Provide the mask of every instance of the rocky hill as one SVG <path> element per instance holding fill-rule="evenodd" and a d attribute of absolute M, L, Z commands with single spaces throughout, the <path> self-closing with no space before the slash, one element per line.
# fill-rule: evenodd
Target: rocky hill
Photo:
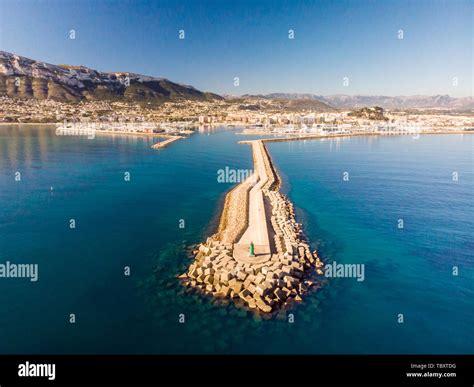
<path fill-rule="evenodd" d="M 388 121 L 388 116 L 387 118 L 384 114 L 384 109 L 380 107 L 376 106 L 374 107 L 365 107 L 359 110 L 351 111 L 348 115 L 353 117 L 362 118 L 370 120 L 380 121 Z"/>
<path fill-rule="evenodd" d="M 163 78 L 158 78 L 123 72 L 110 73 L 102 72 L 82 66 L 54 65 L 5 52 L 0 51 L 0 94 L 15 98 L 51 99 L 63 102 L 72 102 L 102 100 L 107 100 L 153 104 L 157 104 L 167 101 L 192 100 L 206 101 L 223 98 L 215 94 L 200 91 L 191 86 L 175 83 Z"/>

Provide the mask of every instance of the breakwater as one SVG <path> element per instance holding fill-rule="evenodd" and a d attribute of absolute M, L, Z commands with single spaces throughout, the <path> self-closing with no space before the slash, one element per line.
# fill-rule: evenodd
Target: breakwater
<path fill-rule="evenodd" d="M 301 225 L 296 222 L 293 204 L 279 191 L 281 180 L 274 167 L 263 140 L 241 142 L 252 146 L 254 166 L 254 175 L 236 187 L 227 194 L 217 233 L 211 236 L 194 251 L 194 262 L 189 266 L 188 271 L 179 277 L 186 286 L 216 297 L 228 298 L 248 308 L 262 312 L 267 315 L 293 303 L 302 301 L 305 293 L 318 283 L 314 276 L 321 276 L 323 264 L 316 252 L 312 252 L 308 243 L 304 238 Z"/>
<path fill-rule="evenodd" d="M 161 135 L 161 137 L 166 138 L 166 140 L 159 142 L 151 146 L 152 148 L 156 149 L 163 148 L 178 140 L 183 138 L 183 136 L 169 136 Z"/>

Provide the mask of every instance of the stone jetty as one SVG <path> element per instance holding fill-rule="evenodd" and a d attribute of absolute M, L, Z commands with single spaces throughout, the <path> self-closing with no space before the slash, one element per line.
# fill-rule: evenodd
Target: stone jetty
<path fill-rule="evenodd" d="M 185 138 L 182 136 L 168 136 L 162 135 L 159 137 L 163 137 L 167 139 L 166 140 L 159 142 L 151 146 L 152 148 L 156 149 L 163 148 L 180 139 Z"/>
<path fill-rule="evenodd" d="M 186 286 L 217 297 L 232 299 L 264 314 L 270 314 L 291 303 L 302 301 L 305 294 L 315 283 L 309 280 L 310 276 L 322 275 L 323 264 L 316 252 L 312 252 L 308 243 L 304 238 L 301 225 L 296 222 L 293 205 L 284 195 L 279 192 L 281 181 L 274 167 L 263 140 L 241 142 L 252 146 L 255 174 L 237 186 L 227 194 L 218 230 L 194 251 L 194 259 L 187 271 L 179 277 Z M 249 253 L 252 243 L 253 256 Z"/>

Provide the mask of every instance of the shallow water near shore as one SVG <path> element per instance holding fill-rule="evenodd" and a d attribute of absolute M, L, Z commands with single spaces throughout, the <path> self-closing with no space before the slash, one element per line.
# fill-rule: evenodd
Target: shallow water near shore
<path fill-rule="evenodd" d="M 100 136 L 90 140 L 85 137 L 57 137 L 51 128 L 0 127 L 0 262 L 39 263 L 39 282 L 0 278 L 0 331 L 6 333 L 0 347 L 2 353 L 472 353 L 474 316 L 474 212 L 473 135 L 432 135 L 419 137 L 358 137 L 268 144 L 269 152 L 284 180 L 283 188 L 293 202 L 311 244 L 327 262 L 365 264 L 365 280 L 360 282 L 353 278 L 331 279 L 326 287 L 308 297 L 294 310 L 295 324 L 283 319 L 263 320 L 234 306 L 186 292 L 175 276 L 184 272 L 191 260 L 184 253 L 187 246 L 203 241 L 212 231 L 225 193 L 233 185 L 217 183 L 217 170 L 227 168 L 252 169 L 250 147 L 236 142 L 256 137 L 237 135 L 231 130 L 198 133 L 160 150 L 149 149 L 152 141 L 142 137 Z M 124 266 L 131 266 L 131 277 L 123 276 Z M 76 324 L 69 324 L 69 313 L 76 313 Z M 13 180 L 16 171 L 21 171 L 21 183 Z M 459 276 L 452 276 L 452 266 L 459 266 Z M 70 218 L 76 220 L 76 229 L 69 229 Z M 459 180 L 453 183 L 452 172 L 459 172 Z M 401 312 L 405 319 L 401 325 L 396 319 Z M 349 172 L 349 181 L 342 180 L 343 172 Z M 130 182 L 124 180 L 124 172 L 130 172 Z M 400 218 L 405 222 L 402 230 L 397 227 Z M 179 324 L 179 315 L 184 314 L 185 324 Z"/>

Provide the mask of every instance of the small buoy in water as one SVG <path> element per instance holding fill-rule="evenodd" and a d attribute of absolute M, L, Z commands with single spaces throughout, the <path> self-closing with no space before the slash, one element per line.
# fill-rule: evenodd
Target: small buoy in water
<path fill-rule="evenodd" d="M 50 189 L 51 192 L 55 189 L 51 186 Z"/>

